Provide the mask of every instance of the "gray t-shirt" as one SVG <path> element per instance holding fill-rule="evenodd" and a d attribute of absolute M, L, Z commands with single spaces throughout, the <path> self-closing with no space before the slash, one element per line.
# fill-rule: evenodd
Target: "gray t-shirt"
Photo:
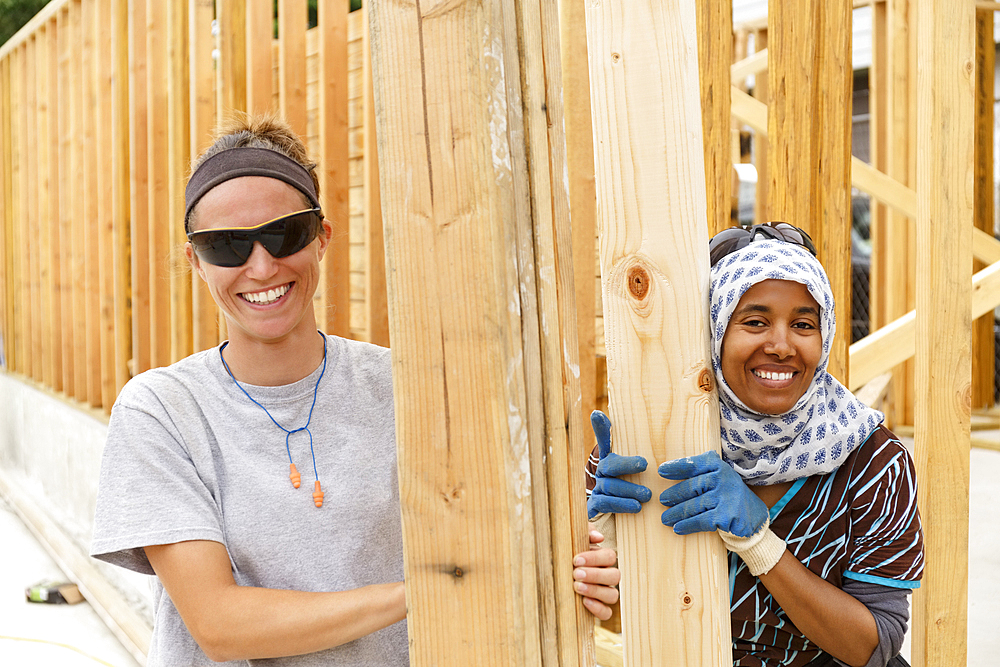
<path fill-rule="evenodd" d="M 274 424 L 262 408 L 248 400 L 224 368 L 218 348 L 197 353 L 166 368 L 150 370 L 129 381 L 113 406 L 102 465 L 91 554 L 96 558 L 146 574 L 153 574 L 142 547 L 191 540 L 216 540 L 227 547 L 238 585 L 308 591 L 335 591 L 403 580 L 402 542 L 389 350 L 327 335 L 326 365 L 296 383 L 274 387 L 243 385 L 251 397 L 266 408 L 277 422 L 290 431 L 306 425 L 317 380 L 323 372 L 310 425 L 317 469 L 325 496 L 321 509 L 313 504 L 314 473 L 307 432 L 291 434 L 288 445 L 303 482 L 297 490 L 291 485 L 285 433 Z M 295 657 L 224 664 L 319 666 L 408 665 L 406 625 L 404 621 L 332 650 Z M 158 580 L 154 580 L 154 626 L 148 665 L 214 665 L 197 646 Z"/>

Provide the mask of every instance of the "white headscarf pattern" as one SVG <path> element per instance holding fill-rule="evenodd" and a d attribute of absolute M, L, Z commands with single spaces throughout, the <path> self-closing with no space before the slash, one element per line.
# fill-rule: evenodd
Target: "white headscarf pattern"
<path fill-rule="evenodd" d="M 850 452 L 862 444 L 885 418 L 881 413 L 864 405 L 826 370 L 836 327 L 834 300 L 828 278 L 821 264 L 809 251 L 793 243 L 757 237 L 751 244 L 724 257 L 710 271 L 710 312 L 712 335 L 712 364 L 720 391 L 722 456 L 749 485 L 770 485 L 831 472 L 841 465 Z M 729 322 L 743 294 L 755 284 L 767 279 L 788 280 L 803 283 L 820 307 L 820 328 L 823 344 L 822 353 L 810 386 L 789 412 L 779 415 L 766 415 L 751 410 L 735 394 L 724 379 L 721 368 L 722 342 Z"/>

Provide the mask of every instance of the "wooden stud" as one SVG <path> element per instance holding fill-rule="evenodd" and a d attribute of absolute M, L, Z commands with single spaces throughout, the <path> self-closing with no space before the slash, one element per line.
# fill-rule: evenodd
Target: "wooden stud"
<path fill-rule="evenodd" d="M 73 269 L 73 258 L 75 249 L 72 243 L 74 213 L 71 164 L 72 158 L 72 148 L 75 136 L 71 125 L 72 97 L 70 85 L 73 48 L 77 45 L 71 23 L 71 10 L 74 3 L 70 3 L 59 13 L 57 21 L 58 43 L 58 63 L 56 85 L 58 103 L 56 136 L 59 140 L 56 149 L 58 172 L 58 186 L 59 196 L 56 202 L 58 213 L 59 244 L 56 259 L 59 269 L 58 283 L 59 303 L 59 347 L 61 351 L 60 367 L 61 373 L 59 388 L 69 397 L 73 393 L 75 367 L 73 335 L 74 328 L 73 311 L 74 294 Z"/>
<path fill-rule="evenodd" d="M 305 75 L 306 47 L 306 31 L 308 19 L 306 0 L 278 0 L 279 65 L 280 91 L 280 112 L 298 135 L 303 138 L 308 136 L 307 117 L 307 101 Z"/>
<path fill-rule="evenodd" d="M 633 478 L 658 494 L 667 486 L 655 471 L 663 461 L 719 448 L 719 409 L 708 351 L 708 233 L 694 5 L 687 3 L 606 3 L 588 5 L 587 19 L 594 118 L 604 315 L 613 446 L 618 453 L 643 456 L 650 462 L 646 472 Z M 632 665 L 732 665 L 726 551 L 715 535 L 703 534 L 680 537 L 664 529 L 655 506 L 635 515 L 622 515 L 618 521 L 625 662 Z M 651 403 L 646 396 L 662 397 Z"/>
<path fill-rule="evenodd" d="M 769 4 L 769 84 L 769 162 L 771 217 L 804 227 L 812 236 L 831 283 L 841 327 L 830 354 L 829 371 L 843 382 L 847 382 L 847 353 L 851 316 L 851 272 L 850 259 L 851 199 L 850 194 L 852 77 L 851 44 L 852 5 L 850 0 L 810 0 L 797 3 L 788 3 L 772 0 Z"/>
<path fill-rule="evenodd" d="M 86 127 L 84 121 L 85 62 L 84 3 L 80 0 L 74 0 L 70 10 L 72 39 L 75 50 L 70 58 L 70 131 L 73 137 L 70 163 L 71 209 L 72 269 L 73 294 L 71 315 L 74 364 L 72 397 L 84 403 L 87 399 L 86 378 L 90 361 L 87 356 L 86 339 L 86 260 L 85 251 L 87 234 L 90 230 L 85 217 L 84 181 L 83 177 Z"/>
<path fill-rule="evenodd" d="M 27 128 L 26 55 L 27 46 L 23 41 L 18 48 L 10 51 L 12 62 L 12 99 L 18 102 L 11 107 L 12 125 L 12 142 L 15 158 L 12 176 L 12 184 L 15 215 L 13 221 L 13 241 L 22 251 L 14 254 L 13 261 L 15 293 L 21 297 L 27 294 L 27 274 L 28 266 L 24 228 L 28 219 L 27 208 Z M 21 374 L 25 374 L 26 359 L 29 353 L 27 336 L 19 335 L 13 339 L 14 353 L 10 368 Z M 17 298 L 13 304 L 15 329 L 21 332 L 28 331 L 28 304 L 25 298 Z"/>
<path fill-rule="evenodd" d="M 148 209 L 145 219 L 148 250 L 141 268 L 147 272 L 147 286 L 149 298 L 149 363 L 153 368 L 171 364 L 170 274 L 169 263 L 171 220 L 167 219 L 170 208 L 169 137 L 170 112 L 167 82 L 169 75 L 167 36 L 169 15 L 168 3 L 157 0 L 146 0 L 144 34 L 146 42 L 146 165 L 148 194 L 146 198 Z M 220 62 L 219 70 L 225 82 L 230 69 Z M 135 367 L 136 374 L 146 369 L 142 367 Z"/>
<path fill-rule="evenodd" d="M 371 48 L 370 28 L 366 27 L 362 32 L 363 68 L 363 85 L 365 106 L 364 129 L 364 183 L 365 203 L 364 208 L 366 264 L 365 302 L 368 327 L 368 341 L 386 347 L 390 343 L 386 278 L 385 253 L 379 174 L 378 147 L 376 139 L 376 113 L 372 81 Z M 367 11 L 363 20 L 368 16 Z"/>
<path fill-rule="evenodd" d="M 3 278 L 3 282 L 0 286 L 0 368 L 8 369 L 12 368 L 12 350 L 14 346 L 14 325 L 13 302 L 14 297 L 13 236 L 12 224 L 14 217 L 14 207 L 12 183 L 13 161 L 14 161 L 11 128 L 12 121 L 11 106 L 16 99 L 12 91 L 11 70 L 12 59 L 9 54 L 0 59 L 0 237 L 0 274 Z"/>
<path fill-rule="evenodd" d="M 33 148 L 29 154 L 27 162 L 28 170 L 26 188 L 27 212 L 37 219 L 42 219 L 42 204 L 39 199 L 42 152 L 34 148 L 40 145 L 40 104 L 38 92 L 40 73 L 40 52 L 43 48 L 41 29 L 27 43 L 26 59 L 27 63 L 25 88 L 27 93 L 26 101 L 29 117 L 26 125 L 28 134 L 29 146 Z M 42 305 L 40 289 L 40 239 L 35 235 L 28 233 L 31 229 L 26 227 L 24 236 L 28 261 L 27 266 L 29 327 L 28 332 L 31 356 L 27 359 L 26 371 L 33 381 L 43 382 L 43 343 L 41 317 Z"/>
<path fill-rule="evenodd" d="M 757 132 L 753 137 L 754 162 L 758 175 L 755 194 L 754 211 L 754 223 L 763 223 L 772 219 L 769 213 L 770 201 L 769 193 L 770 177 L 768 169 L 768 160 L 769 143 L 766 133 Z M 768 77 L 766 70 L 755 77 L 755 87 L 754 94 L 756 99 L 766 102 L 769 98 Z M 755 32 L 755 48 L 757 54 L 767 55 L 768 31 L 765 27 Z"/>
<path fill-rule="evenodd" d="M 113 206 L 112 211 L 113 323 L 112 395 L 111 402 L 105 404 L 105 412 L 110 413 L 112 403 L 130 377 L 129 363 L 132 356 L 130 260 L 130 180 L 128 58 L 128 26 L 129 0 L 115 0 L 111 8 L 113 32 L 111 43 L 111 59 L 110 68 L 113 84 L 111 102 L 111 157 Z"/>
<path fill-rule="evenodd" d="M 38 302 L 36 308 L 35 330 L 38 337 L 36 344 L 39 362 L 34 379 L 47 386 L 52 386 L 53 374 L 52 324 L 51 315 L 52 309 L 51 262 L 52 234 L 50 210 L 51 197 L 49 193 L 53 185 L 50 181 L 51 156 L 50 151 L 50 110 L 48 94 L 50 43 L 54 30 L 47 21 L 39 29 L 35 39 L 35 76 L 34 80 L 36 119 L 35 125 L 36 177 L 34 183 L 33 200 L 37 202 L 36 215 L 38 227 L 44 231 L 37 239 L 34 258 L 34 288 Z"/>
<path fill-rule="evenodd" d="M 52 237 L 48 242 L 47 254 L 43 258 L 43 264 L 47 266 L 48 277 L 44 288 L 48 302 L 48 309 L 44 316 L 48 323 L 48 337 L 44 342 L 50 362 L 49 371 L 46 377 L 47 386 L 57 392 L 63 391 L 62 374 L 62 264 L 60 260 L 61 245 L 59 202 L 60 192 L 59 185 L 59 42 L 61 38 L 59 20 L 61 10 L 51 18 L 47 25 L 47 47 L 44 97 L 46 101 L 47 111 L 46 143 L 38 148 L 47 153 L 47 169 L 44 177 L 47 183 L 48 232 Z"/>
<path fill-rule="evenodd" d="M 552 508 L 557 481 L 546 486 L 545 475 L 560 475 L 540 460 L 546 444 L 544 431 L 567 428 L 553 416 L 562 410 L 563 421 L 580 408 L 564 375 L 576 349 L 556 343 L 576 318 L 551 301 L 551 287 L 571 284 L 567 274 L 555 279 L 554 249 L 569 242 L 567 195 L 562 175 L 561 108 L 551 93 L 558 81 L 548 63 L 557 59 L 555 7 L 492 1 L 441 13 L 386 3 L 370 5 L 376 107 L 397 112 L 376 113 L 385 214 L 391 322 L 400 466 L 421 473 L 401 477 L 411 665 L 468 664 L 486 655 L 494 665 L 592 665 L 593 655 L 570 639 L 573 628 L 558 625 L 567 615 L 577 619 L 579 601 L 567 612 L 539 602 L 564 596 L 555 580 L 563 573 L 555 551 L 544 550 L 545 539 L 559 541 L 541 499 L 546 495 Z M 488 35 L 484 49 L 468 49 L 456 36 Z M 559 350 L 560 362 L 547 366 L 552 344 Z M 541 321 L 548 322 L 553 340 L 542 340 Z M 578 458 L 579 449 L 563 446 L 565 455 Z M 576 481 L 564 476 L 563 493 Z M 556 620 L 556 634 L 543 633 Z M 549 372 L 562 379 L 550 384 Z"/>
<path fill-rule="evenodd" d="M 190 153 L 193 160 L 211 144 L 211 135 L 215 123 L 214 74 L 212 54 L 213 44 L 211 29 L 214 0 L 189 0 L 190 87 L 191 113 L 190 123 L 191 141 Z M 197 276 L 192 276 L 192 311 L 194 351 L 204 350 L 217 344 L 220 337 L 219 326 L 220 314 L 205 283 Z"/>
<path fill-rule="evenodd" d="M 731 158 L 731 122 L 730 101 L 732 50 L 732 0 L 700 0 L 697 4 L 698 32 L 698 57 L 702 97 L 703 131 L 705 146 L 705 175 L 709 196 L 707 217 L 710 236 L 732 226 L 731 214 L 733 203 L 733 166 Z"/>
<path fill-rule="evenodd" d="M 273 109 L 272 71 L 273 67 L 272 56 L 274 37 L 274 8 L 272 2 L 248 2 L 245 9 L 246 15 L 245 61 L 246 65 L 246 102 L 248 113 L 257 114 Z"/>
<path fill-rule="evenodd" d="M 169 4 L 168 29 L 168 103 L 169 107 L 168 126 L 168 212 L 165 222 L 169 230 L 170 311 L 169 318 L 171 325 L 170 360 L 176 361 L 193 353 L 192 310 L 192 274 L 185 270 L 187 263 L 182 250 L 187 239 L 183 229 L 184 204 L 184 190 L 190 162 L 191 135 L 190 130 L 190 113 L 191 103 L 188 60 L 189 48 L 188 5 L 182 2 L 173 2 Z"/>
<path fill-rule="evenodd" d="M 217 0 L 216 5 L 219 49 L 217 94 L 219 107 L 218 118 L 223 121 L 231 117 L 234 112 L 247 110 L 247 15 L 246 0 Z M 264 1 L 256 4 L 269 4 Z"/>
<path fill-rule="evenodd" d="M 941 667 L 967 664 L 967 652 L 971 356 L 971 288 L 967 273 L 972 261 L 971 243 L 975 198 L 974 188 L 976 68 L 975 11 L 971 3 L 956 3 L 945 0 L 917 0 L 917 190 L 918 196 L 917 281 L 915 457 L 919 481 L 918 497 L 923 523 L 926 555 L 922 585 L 913 596 L 912 662 L 923 667 Z"/>
<path fill-rule="evenodd" d="M 993 149 L 994 145 L 994 96 L 996 61 L 996 49 L 994 39 L 994 15 L 992 11 L 976 10 L 976 32 L 975 173 L 974 179 L 975 195 L 975 227 L 993 236 L 994 229 Z M 990 407 L 994 404 L 995 361 L 994 315 L 979 317 L 973 324 L 972 343 L 972 409 Z M 974 272 L 985 268 L 985 264 L 976 260 L 974 264 Z"/>
<path fill-rule="evenodd" d="M 594 155 L 586 33 L 586 20 L 583 1 L 579 0 L 560 0 L 560 41 L 562 52 L 562 74 L 569 187 L 573 240 L 573 257 L 580 367 L 580 381 L 582 401 L 581 411 L 585 421 L 596 407 L 597 389 L 596 385 L 597 367 L 596 332 L 597 301 L 594 289 L 594 278 L 596 271 L 596 192 L 594 180 Z M 584 449 L 591 446 L 591 438 L 584 438 Z"/>
<path fill-rule="evenodd" d="M 350 337 L 350 269 L 348 124 L 348 51 L 347 20 L 349 5 L 343 0 L 320 0 L 318 5 L 319 111 L 318 115 L 320 154 L 321 188 L 325 217 L 334 225 L 333 238 L 324 258 L 324 314 L 318 321 L 324 322 L 326 332 L 345 337 Z"/>
<path fill-rule="evenodd" d="M 99 272 L 100 308 L 101 407 L 108 413 L 116 395 L 114 368 L 115 350 L 114 328 L 115 296 L 114 231 L 115 194 L 114 171 L 105 164 L 97 173 L 97 188 L 98 210 L 97 229 Z M 114 108 L 115 57 L 114 48 L 114 0 L 97 0 L 97 34 L 98 108 L 106 110 Z M 113 113 L 96 114 L 96 129 L 95 138 L 97 147 L 114 151 L 114 136 Z"/>
<path fill-rule="evenodd" d="M 138 374 L 154 366 L 152 349 L 154 342 L 151 307 L 154 294 L 150 287 L 150 215 L 153 210 L 150 201 L 149 167 L 152 162 L 161 159 L 160 155 L 149 156 L 150 129 L 149 84 L 161 88 L 161 82 L 147 74 L 149 41 L 146 37 L 148 1 L 142 0 L 135 3 L 129 16 L 129 61 L 130 173 L 131 256 L 138 260 L 131 263 L 132 304 L 132 373 Z"/>
<path fill-rule="evenodd" d="M 99 215 L 98 172 L 102 167 L 98 159 L 98 110 L 100 84 L 99 77 L 100 53 L 98 39 L 98 0 L 83 0 L 83 33 L 84 101 L 82 115 L 84 130 L 84 165 L 82 172 L 84 198 L 83 215 L 88 227 L 84 245 L 85 263 L 86 325 L 86 348 L 88 357 L 86 400 L 91 407 L 100 408 L 102 398 L 102 375 L 100 326 L 101 318 L 101 307 Z"/>

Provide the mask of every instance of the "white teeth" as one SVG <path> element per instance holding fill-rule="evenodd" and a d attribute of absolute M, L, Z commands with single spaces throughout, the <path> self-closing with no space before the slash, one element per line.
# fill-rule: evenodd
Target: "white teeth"
<path fill-rule="evenodd" d="M 753 371 L 757 376 L 767 380 L 782 381 L 791 379 L 793 376 L 792 372 L 783 373 L 760 371 Z"/>
<path fill-rule="evenodd" d="M 263 292 L 253 293 L 242 293 L 243 298 L 249 302 L 263 305 L 267 305 L 273 302 L 285 294 L 289 288 L 288 284 L 283 286 Z"/>

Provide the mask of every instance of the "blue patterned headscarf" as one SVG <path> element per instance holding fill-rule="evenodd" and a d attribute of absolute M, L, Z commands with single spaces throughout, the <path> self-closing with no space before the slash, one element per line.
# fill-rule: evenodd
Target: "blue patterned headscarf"
<path fill-rule="evenodd" d="M 828 278 L 821 264 L 805 249 L 792 243 L 759 237 L 749 245 L 724 257 L 710 271 L 710 317 L 712 332 L 712 364 L 720 391 L 722 456 L 750 485 L 770 485 L 833 471 L 865 440 L 885 418 L 881 413 L 864 405 L 826 370 L 836 327 L 834 300 Z M 750 409 L 736 395 L 724 379 L 721 368 L 722 341 L 730 320 L 743 294 L 755 284 L 768 279 L 787 280 L 803 283 L 820 307 L 820 330 L 823 342 L 822 353 L 810 386 L 789 412 L 779 415 L 761 414 Z"/>

